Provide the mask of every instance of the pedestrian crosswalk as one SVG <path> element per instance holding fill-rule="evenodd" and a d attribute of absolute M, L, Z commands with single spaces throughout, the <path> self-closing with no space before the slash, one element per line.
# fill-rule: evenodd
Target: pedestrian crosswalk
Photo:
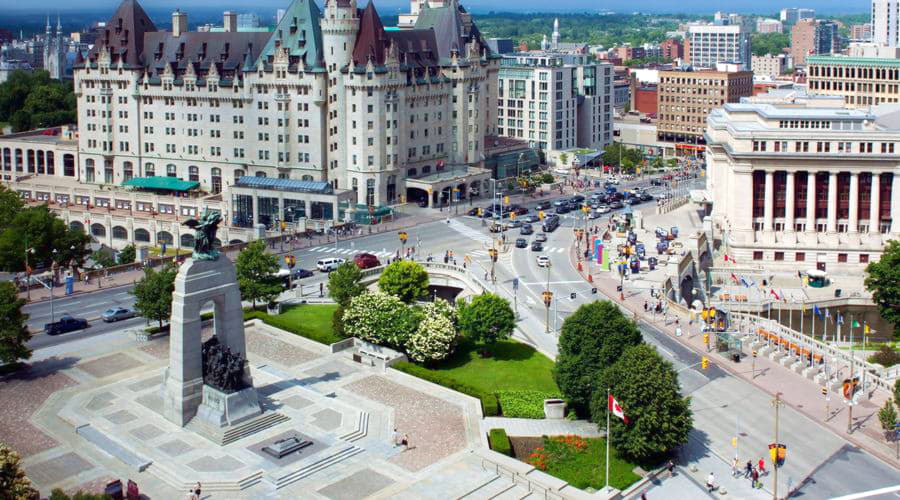
<path fill-rule="evenodd" d="M 388 251 L 387 249 L 377 250 L 369 250 L 353 248 L 336 248 L 332 246 L 322 246 L 318 247 L 310 248 L 309 252 L 322 253 L 328 253 L 345 256 L 353 256 L 360 253 L 368 253 L 376 256 L 382 258 L 390 257 L 396 255 L 396 251 Z"/>
<path fill-rule="evenodd" d="M 492 238 L 476 229 L 470 227 L 455 219 L 451 219 L 448 225 L 450 228 L 469 238 L 478 242 L 491 244 L 494 240 Z"/>

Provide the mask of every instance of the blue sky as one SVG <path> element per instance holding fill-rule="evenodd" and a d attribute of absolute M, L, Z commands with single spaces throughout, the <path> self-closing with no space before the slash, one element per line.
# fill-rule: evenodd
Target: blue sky
<path fill-rule="evenodd" d="M 867 12 L 871 4 L 870 0 L 804 0 L 794 4 L 791 0 L 689 0 L 675 3 L 671 0 L 642 0 L 638 2 L 618 0 L 555 0 L 551 3 L 546 0 L 519 0 L 512 2 L 501 0 L 462 0 L 463 5 L 474 11 L 496 10 L 501 11 L 596 11 L 606 9 L 622 12 L 629 12 L 635 10 L 658 12 L 671 12 L 710 13 L 717 10 L 764 13 L 776 12 L 783 7 L 791 6 L 812 7 L 823 13 Z M 143 0 L 142 5 L 148 9 L 179 7 L 189 12 L 192 7 L 261 11 L 285 6 L 290 1 L 268 0 Z M 36 8 L 27 2 L 17 2 L 13 0 L 0 0 L 0 10 L 41 10 L 45 11 L 66 10 L 111 10 L 118 4 L 118 0 L 82 0 L 74 3 L 70 0 L 44 0 Z M 375 3 L 384 12 L 396 12 L 399 7 L 408 5 L 408 2 L 393 0 L 380 0 Z M 361 5 L 366 0 L 360 0 Z"/>

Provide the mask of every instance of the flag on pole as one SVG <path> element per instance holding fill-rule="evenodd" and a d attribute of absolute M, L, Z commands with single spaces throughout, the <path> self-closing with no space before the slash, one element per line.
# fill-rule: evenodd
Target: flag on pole
<path fill-rule="evenodd" d="M 770 294 L 774 296 L 776 300 L 780 300 L 780 296 L 773 290 L 775 289 L 770 289 Z"/>
<path fill-rule="evenodd" d="M 801 309 L 802 313 L 805 313 L 807 309 L 806 304 L 804 301 L 801 306 Z"/>
<path fill-rule="evenodd" d="M 629 421 L 624 412 L 624 411 L 614 397 L 610 394 L 608 397 L 608 410 L 614 415 L 620 418 L 628 425 Z"/>
<path fill-rule="evenodd" d="M 816 306 L 818 305 L 814 305 L 814 311 L 813 309 L 814 314 L 820 318 L 821 319 L 825 318 L 824 317 L 821 310 Z"/>
<path fill-rule="evenodd" d="M 869 335 L 870 331 L 870 328 L 867 322 L 865 322 L 864 325 L 864 335 Z"/>
<path fill-rule="evenodd" d="M 738 280 L 737 276 L 733 273 L 731 273 L 731 278 L 736 284 L 738 281 Z"/>
<path fill-rule="evenodd" d="M 740 281 L 746 288 L 750 288 L 751 286 L 750 282 L 748 282 L 743 276 L 742 278 L 741 276 Z"/>
<path fill-rule="evenodd" d="M 826 318 L 831 318 L 830 312 L 826 307 L 824 315 L 825 317 Z"/>
<path fill-rule="evenodd" d="M 857 320 L 853 320 L 851 324 L 851 327 L 854 328 L 858 328 L 861 326 Z"/>
<path fill-rule="evenodd" d="M 836 322 L 838 325 L 842 325 L 844 323 L 844 319 L 842 314 L 838 313 L 837 316 Z"/>

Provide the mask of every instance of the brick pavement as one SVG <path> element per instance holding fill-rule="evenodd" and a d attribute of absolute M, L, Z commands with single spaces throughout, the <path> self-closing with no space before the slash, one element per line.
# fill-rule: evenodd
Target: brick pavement
<path fill-rule="evenodd" d="M 749 362 L 736 363 L 715 352 L 708 353 L 710 361 L 733 375 L 743 379 L 773 396 L 780 391 L 785 403 L 797 411 L 823 425 L 842 438 L 867 451 L 895 467 L 900 466 L 900 462 L 895 457 L 893 448 L 884 441 L 877 415 L 878 410 L 890 396 L 883 391 L 874 391 L 871 400 L 854 406 L 852 432 L 848 432 L 848 410 L 835 392 L 830 395 L 830 417 L 825 421 L 826 402 L 821 393 L 821 386 L 763 357 L 757 357 L 754 378 Z M 627 295 L 624 301 L 620 299 L 616 288 L 620 282 L 610 272 L 592 272 L 592 279 L 599 292 L 613 301 L 637 318 L 642 314 L 644 301 L 651 300 L 648 291 Z M 686 346 L 699 353 L 707 353 L 698 328 L 689 327 L 686 320 L 681 324 L 683 336 L 675 338 L 675 324 L 662 319 L 648 321 L 657 329 L 672 336 Z M 573 250 L 570 254 L 574 268 L 575 255 Z M 581 276 L 586 279 L 586 272 L 580 272 Z"/>

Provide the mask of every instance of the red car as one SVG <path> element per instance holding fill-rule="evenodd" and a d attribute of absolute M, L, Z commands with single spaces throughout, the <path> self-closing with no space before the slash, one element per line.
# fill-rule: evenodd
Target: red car
<path fill-rule="evenodd" d="M 354 256 L 354 263 L 361 269 L 366 269 L 380 266 L 381 264 L 379 260 L 375 255 L 368 253 L 361 253 Z"/>

